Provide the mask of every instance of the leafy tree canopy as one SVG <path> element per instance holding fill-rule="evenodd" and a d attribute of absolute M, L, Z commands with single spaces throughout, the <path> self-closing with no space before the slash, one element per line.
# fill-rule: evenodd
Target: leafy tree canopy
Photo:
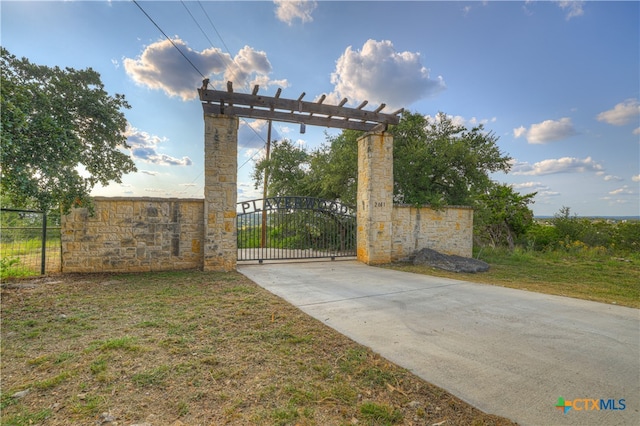
<path fill-rule="evenodd" d="M 510 157 L 501 153 L 496 144 L 497 138 L 493 133 L 484 131 L 482 125 L 469 130 L 463 126 L 457 125 L 442 112 L 433 120 L 416 113 L 404 113 L 399 124 L 391 129 L 394 139 L 394 187 L 395 197 L 398 202 L 417 205 L 430 204 L 435 207 L 446 205 L 471 205 L 476 195 L 482 193 L 492 185 L 489 173 L 497 171 L 508 171 Z M 256 165 L 254 178 L 257 188 L 262 184 L 262 173 L 268 169 L 270 174 L 268 189 L 269 195 L 306 195 L 340 200 L 348 204 L 355 204 L 357 188 L 357 140 L 363 133 L 347 130 L 334 137 L 327 137 L 327 141 L 318 149 L 310 153 L 285 141 L 275 144 L 270 161 L 262 160 Z"/>
<path fill-rule="evenodd" d="M 308 195 L 303 188 L 303 182 L 305 179 L 309 163 L 309 154 L 302 148 L 295 145 L 288 139 L 274 142 L 272 146 L 269 160 L 263 159 L 258 162 L 254 169 L 253 177 L 256 189 L 262 187 L 264 175 L 265 171 L 268 175 L 268 188 L 267 195 L 271 197 L 276 196 L 301 195 Z"/>
<path fill-rule="evenodd" d="M 524 236 L 534 223 L 533 213 L 527 206 L 532 203 L 536 192 L 522 195 L 514 191 L 512 187 L 505 184 L 492 183 L 484 193 L 477 195 L 475 202 L 474 221 L 475 235 L 482 240 L 488 240 L 489 244 L 494 247 L 506 244 L 510 249 L 514 249 L 517 239 Z"/>
<path fill-rule="evenodd" d="M 121 182 L 122 175 L 136 170 L 133 161 L 118 148 L 127 148 L 125 133 L 127 121 L 121 110 L 130 108 L 123 95 L 110 96 L 105 90 L 98 73 L 90 68 L 83 70 L 42 66 L 30 63 L 26 58 L 19 59 L 1 47 L 1 120 L 2 164 L 0 170 L 0 188 L 5 196 L 17 207 L 30 207 L 45 210 L 60 206 L 66 213 L 72 205 L 89 205 L 89 193 L 96 184 L 106 185 L 112 181 Z"/>
<path fill-rule="evenodd" d="M 415 205 L 430 204 L 436 207 L 443 205 L 471 205 L 476 196 L 491 186 L 489 173 L 499 171 L 507 172 L 510 168 L 510 157 L 501 153 L 496 143 L 498 138 L 491 132 L 485 132 L 482 124 L 469 130 L 463 126 L 455 124 L 445 113 L 439 113 L 434 119 L 413 113 L 406 113 L 399 124 L 391 129 L 394 139 L 394 177 L 396 198 L 403 203 Z"/>

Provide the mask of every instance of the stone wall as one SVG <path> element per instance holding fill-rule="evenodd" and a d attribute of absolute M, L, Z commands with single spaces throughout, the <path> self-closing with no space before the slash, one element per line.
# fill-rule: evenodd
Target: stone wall
<path fill-rule="evenodd" d="M 358 180 L 356 213 L 357 217 L 357 260 L 370 265 L 390 263 L 391 259 L 393 191 L 393 137 L 386 133 L 368 133 L 358 139 Z"/>
<path fill-rule="evenodd" d="M 124 272 L 170 270 L 198 268 L 208 271 L 230 271 L 236 269 L 237 259 L 236 203 L 237 197 L 237 143 L 238 117 L 204 114 L 205 181 L 204 200 L 145 198 L 94 198 L 95 214 L 91 217 L 86 209 L 75 209 L 62 219 L 62 272 Z M 431 248 L 441 252 L 468 257 L 472 255 L 473 210 L 465 207 L 450 207 L 436 211 L 426 207 L 393 206 L 393 137 L 386 132 L 365 134 L 358 141 L 357 248 L 357 259 L 368 264 L 382 264 L 401 259 L 422 248 Z"/>
<path fill-rule="evenodd" d="M 446 254 L 453 254 L 466 257 L 472 257 L 473 235 L 473 209 L 468 207 L 447 207 L 441 210 L 434 210 L 428 207 L 419 208 L 408 206 L 400 206 L 396 205 L 393 209 L 392 218 L 393 227 L 391 247 L 391 257 L 393 261 L 401 259 L 423 248 L 430 248 Z"/>
<path fill-rule="evenodd" d="M 61 227 L 62 257 L 62 272 L 129 272 L 171 270 L 202 268 L 203 263 L 204 207 L 204 200 L 186 199 L 135 198 L 117 198 L 95 197 L 94 201 L 95 209 L 94 215 L 90 216 L 86 208 L 75 209 L 68 215 L 62 217 Z"/>
<path fill-rule="evenodd" d="M 203 268 L 207 271 L 231 271 L 236 269 L 237 255 L 236 203 L 237 199 L 237 134 L 239 123 L 238 117 L 222 115 L 204 114 L 205 128 L 204 151 L 205 166 L 204 175 L 205 184 L 204 193 L 205 198 L 204 207 L 204 259 Z"/>

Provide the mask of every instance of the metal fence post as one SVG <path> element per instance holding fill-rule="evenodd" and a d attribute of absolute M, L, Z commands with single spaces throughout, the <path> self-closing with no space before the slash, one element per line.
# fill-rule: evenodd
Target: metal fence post
<path fill-rule="evenodd" d="M 47 221 L 47 217 L 46 212 L 43 212 L 42 217 L 42 233 L 41 268 L 41 275 L 45 275 L 46 269 L 46 243 Z"/>

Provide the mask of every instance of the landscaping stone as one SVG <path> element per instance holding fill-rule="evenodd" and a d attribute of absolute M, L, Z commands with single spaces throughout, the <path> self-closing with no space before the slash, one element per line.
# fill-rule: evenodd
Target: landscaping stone
<path fill-rule="evenodd" d="M 415 265 L 425 265 L 449 271 L 470 273 L 485 272 L 489 270 L 489 264 L 481 260 L 454 255 L 447 255 L 428 248 L 424 248 L 416 252 L 408 259 Z"/>
<path fill-rule="evenodd" d="M 12 395 L 12 398 L 17 399 L 19 399 L 25 397 L 30 391 L 30 389 L 28 389 L 21 391 L 17 392 Z"/>

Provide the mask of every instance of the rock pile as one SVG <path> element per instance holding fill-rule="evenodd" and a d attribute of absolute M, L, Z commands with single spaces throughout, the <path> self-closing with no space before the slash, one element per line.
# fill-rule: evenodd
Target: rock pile
<path fill-rule="evenodd" d="M 406 260 L 416 265 L 425 265 L 449 271 L 470 273 L 485 272 L 489 269 L 489 264 L 481 260 L 454 255 L 447 255 L 428 248 L 424 248 L 415 252 Z"/>

